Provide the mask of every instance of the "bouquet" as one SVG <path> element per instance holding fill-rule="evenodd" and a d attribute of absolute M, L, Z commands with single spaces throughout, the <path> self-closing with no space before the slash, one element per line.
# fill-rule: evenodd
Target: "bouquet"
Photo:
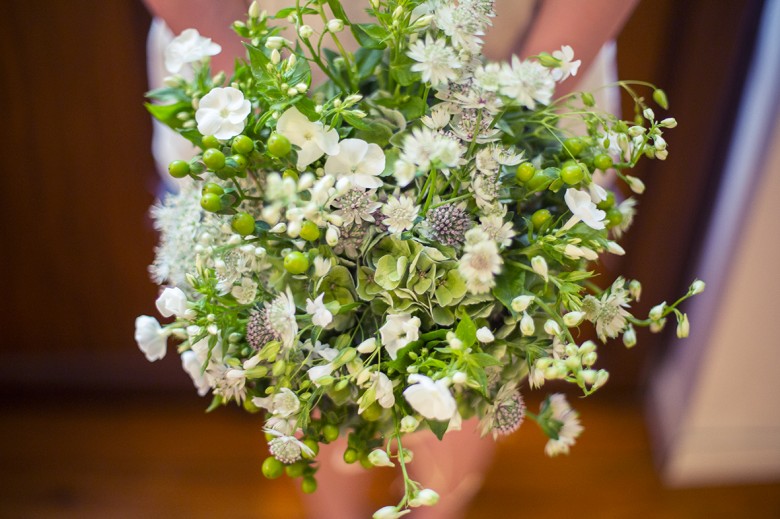
<path fill-rule="evenodd" d="M 602 254 L 624 254 L 617 241 L 629 227 L 636 210 L 633 197 L 619 201 L 618 182 L 640 195 L 645 185 L 627 172 L 643 157 L 664 160 L 669 152 L 663 133 L 677 124 L 673 118 L 657 119 L 640 89 L 646 89 L 654 103 L 667 110 L 665 92 L 646 83 L 618 82 L 636 104 L 635 120 L 626 121 L 596 108 L 590 92 L 554 98 L 555 85 L 578 73 L 571 47 L 503 64 L 483 60 L 480 39 L 494 14 L 491 0 L 372 0 L 366 7 L 374 23 L 351 23 L 339 0 L 302 0 L 276 13 L 261 12 L 253 2 L 246 20 L 234 23 L 235 33 L 245 40 L 247 58 L 236 60 L 233 75 L 212 74 L 208 58 L 221 48 L 191 28 L 175 38 L 166 51 L 167 87 L 149 92 L 151 114 L 198 147 L 197 155 L 170 163 L 169 172 L 181 186 L 151 210 L 161 240 L 150 273 L 163 289 L 155 305 L 168 324 L 146 315 L 137 318 L 135 339 L 150 362 L 163 357 L 170 337 L 200 395 L 212 394 L 210 409 L 234 403 L 251 412 L 265 411 L 264 426 L 270 454 L 261 467 L 266 477 L 300 476 L 304 492 L 315 491 L 318 445 L 346 437 L 344 460 L 371 466 L 400 466 L 405 491 L 397 505 L 380 509 L 374 517 L 399 517 L 411 507 L 435 504 L 438 494 L 407 476 L 412 453 L 403 447 L 403 435 L 425 428 L 440 438 L 474 416 L 483 435 L 506 436 L 530 418 L 549 439 L 544 451 L 551 456 L 568 452 L 583 429 L 563 394 L 549 395 L 536 414 L 527 411 L 522 394 L 557 379 L 576 384 L 586 396 L 605 384 L 609 373 L 597 367 L 597 343 L 578 340 L 580 326 L 593 326 L 600 342 L 619 337 L 628 348 L 635 344 L 637 326 L 657 331 L 674 315 L 679 338 L 688 335 L 688 318 L 677 305 L 705 288 L 698 280 L 678 302 L 656 305 L 645 319 L 632 314 L 629 306 L 641 296 L 640 282 L 619 277 L 603 289 L 595 284 L 593 266 Z M 312 87 L 312 67 L 328 77 L 321 86 Z M 350 33 L 360 48 L 350 53 L 342 40 Z M 321 18 L 321 31 L 307 24 Z M 583 131 L 569 130 L 574 119 Z"/>

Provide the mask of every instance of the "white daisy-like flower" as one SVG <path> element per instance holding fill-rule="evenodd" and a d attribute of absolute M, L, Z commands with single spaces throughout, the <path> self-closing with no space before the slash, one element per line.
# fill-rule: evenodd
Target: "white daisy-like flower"
<path fill-rule="evenodd" d="M 406 187 L 415 177 L 417 173 L 417 169 L 415 165 L 407 161 L 398 159 L 400 160 L 395 161 L 393 175 L 400 188 Z"/>
<path fill-rule="evenodd" d="M 456 80 L 459 75 L 458 71 L 462 66 L 454 49 L 448 46 L 447 42 L 444 38 L 434 39 L 429 33 L 424 40 L 418 40 L 409 46 L 407 55 L 417 63 L 413 65 L 410 70 L 421 73 L 423 82 L 429 83 L 435 87 Z"/>
<path fill-rule="evenodd" d="M 302 170 L 320 158 L 323 154 L 334 155 L 339 154 L 338 132 L 334 129 L 326 130 L 321 122 L 312 122 L 295 107 L 291 107 L 283 113 L 277 122 L 277 132 L 287 138 L 291 143 L 299 148 L 297 164 L 298 169 Z"/>
<path fill-rule="evenodd" d="M 269 326 L 278 334 L 283 347 L 288 348 L 292 347 L 295 342 L 295 338 L 298 332 L 298 327 L 295 316 L 296 310 L 294 300 L 290 289 L 288 286 L 286 291 L 280 294 L 269 304 L 265 308 Z"/>
<path fill-rule="evenodd" d="M 221 364 L 210 365 L 209 370 L 209 374 L 213 379 L 213 393 L 222 397 L 224 401 L 234 400 L 241 405 L 246 397 L 246 372 L 242 369 L 234 368 Z"/>
<path fill-rule="evenodd" d="M 489 92 L 498 92 L 501 84 L 501 66 L 497 63 L 488 63 L 478 67 L 474 73 L 474 79 L 478 87 L 483 90 Z"/>
<path fill-rule="evenodd" d="M 298 412 L 301 406 L 300 401 L 295 393 L 288 388 L 282 388 L 272 396 L 273 406 L 273 414 L 284 418 L 288 418 Z"/>
<path fill-rule="evenodd" d="M 135 322 L 135 339 L 140 349 L 145 355 L 148 361 L 152 362 L 163 358 L 166 353 L 167 339 L 169 332 L 165 331 L 154 317 L 142 315 L 138 317 Z"/>
<path fill-rule="evenodd" d="M 375 199 L 375 191 L 365 191 L 362 189 L 352 189 L 332 202 L 333 207 L 339 208 L 332 213 L 339 216 L 343 219 L 343 224 L 361 224 L 365 222 L 371 223 L 375 222 L 374 212 L 383 205 Z"/>
<path fill-rule="evenodd" d="M 552 70 L 552 78 L 560 82 L 565 80 L 570 76 L 576 76 L 578 70 L 581 64 L 581 60 L 573 60 L 574 56 L 574 52 L 571 46 L 563 45 L 560 50 L 556 50 L 552 54 L 553 57 L 560 61 L 560 65 L 556 68 Z"/>
<path fill-rule="evenodd" d="M 324 293 L 321 293 L 318 297 L 313 300 L 308 297 L 306 301 L 306 310 L 312 317 L 312 323 L 317 326 L 324 327 L 328 326 L 333 320 L 333 314 L 328 310 L 323 302 Z"/>
<path fill-rule="evenodd" d="M 502 214 L 492 214 L 494 215 L 480 217 L 480 227 L 490 239 L 502 246 L 507 247 L 511 245 L 512 238 L 516 235 L 511 221 L 505 222 Z"/>
<path fill-rule="evenodd" d="M 463 255 L 458 263 L 458 271 L 466 282 L 468 291 L 473 294 L 488 293 L 495 285 L 495 276 L 500 273 L 503 261 L 499 254 L 497 245 L 493 240 L 489 239 L 486 233 L 477 227 L 470 230 L 466 233 L 466 241 Z"/>
<path fill-rule="evenodd" d="M 577 438 L 582 433 L 583 429 L 579 421 L 578 413 L 572 409 L 563 394 L 556 393 L 550 396 L 548 401 L 549 405 L 552 409 L 552 419 L 561 425 L 557 431 L 558 439 L 550 438 L 545 447 L 545 453 L 549 456 L 555 456 L 559 454 L 568 454 L 571 446 L 575 444 Z"/>
<path fill-rule="evenodd" d="M 587 319 L 595 324 L 598 336 L 604 342 L 609 338 L 616 338 L 627 326 L 627 318 L 631 315 L 624 309 L 629 307 L 630 293 L 624 288 L 625 282 L 622 277 L 618 277 L 610 288 L 598 299 L 590 295 L 583 297 L 583 310 Z"/>
<path fill-rule="evenodd" d="M 413 128 L 411 135 L 407 135 L 404 139 L 401 160 L 417 165 L 420 170 L 426 171 L 430 169 L 432 163 L 447 168 L 457 167 L 465 150 L 456 140 L 436 132 L 426 127 Z"/>
<path fill-rule="evenodd" d="M 411 197 L 403 195 L 397 197 L 390 195 L 385 205 L 382 206 L 381 211 L 386 217 L 383 222 L 391 233 L 398 234 L 404 231 L 412 228 L 419 212 L 419 206 L 414 205 L 414 201 Z"/>
<path fill-rule="evenodd" d="M 380 329 L 380 332 L 382 344 L 387 351 L 391 359 L 395 360 L 397 356 L 397 352 L 401 349 L 419 338 L 419 328 L 421 324 L 421 320 L 417 317 L 413 317 L 410 313 L 388 314 L 385 323 Z"/>
<path fill-rule="evenodd" d="M 269 452 L 278 460 L 286 464 L 291 464 L 301 459 L 303 453 L 308 457 L 313 457 L 314 453 L 312 449 L 293 436 L 286 435 L 274 429 L 265 428 L 264 432 L 275 437 L 269 441 Z"/>
<path fill-rule="evenodd" d="M 251 110 L 251 102 L 246 99 L 241 91 L 232 87 L 216 87 L 200 99 L 195 116 L 198 131 L 205 136 L 214 136 L 218 139 L 228 139 L 240 134 L 244 129 L 246 119 Z"/>
<path fill-rule="evenodd" d="M 172 40 L 165 50 L 164 57 L 165 67 L 170 74 L 178 74 L 186 64 L 198 61 L 206 57 L 217 55 L 222 51 L 221 46 L 215 43 L 209 38 L 201 36 L 197 30 L 191 28 L 185 30 L 178 36 Z"/>
<path fill-rule="evenodd" d="M 435 381 L 426 376 L 418 374 L 410 374 L 407 380 L 411 385 L 402 393 L 413 409 L 425 418 L 440 421 L 449 421 L 457 411 L 457 404 L 448 387 L 448 381 L 443 379 Z"/>
<path fill-rule="evenodd" d="M 504 96 L 514 100 L 521 105 L 532 110 L 539 104 L 546 105 L 550 103 L 554 91 L 555 83 L 549 70 L 537 62 L 528 60 L 522 62 L 517 56 L 513 56 L 511 64 L 503 64 L 501 69 L 500 82 L 500 93 Z"/>
<path fill-rule="evenodd" d="M 380 187 L 384 184 L 378 176 L 384 171 L 386 159 L 381 147 L 374 143 L 369 143 L 360 139 L 343 139 L 339 144 L 338 154 L 329 156 L 324 166 L 325 174 L 332 175 L 338 179 L 343 178 L 348 178 L 352 185 L 366 189 L 372 189 Z"/>
<path fill-rule="evenodd" d="M 232 287 L 231 289 L 231 293 L 238 303 L 242 305 L 248 305 L 254 302 L 259 284 L 249 277 L 243 277 L 240 284 Z"/>
<path fill-rule="evenodd" d="M 564 196 L 565 201 L 569 209 L 573 214 L 572 216 L 562 228 L 562 230 L 567 230 L 577 223 L 581 221 L 590 227 L 597 230 L 604 229 L 605 225 L 604 220 L 606 216 L 605 212 L 597 208 L 588 192 L 578 190 L 574 188 L 568 188 Z"/>

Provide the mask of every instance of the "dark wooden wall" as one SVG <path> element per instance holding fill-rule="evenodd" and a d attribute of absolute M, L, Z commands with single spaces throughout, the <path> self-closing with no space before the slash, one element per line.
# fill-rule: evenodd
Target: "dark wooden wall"
<path fill-rule="evenodd" d="M 0 84 L 3 199 L 0 205 L 3 287 L 0 311 L 3 361 L 0 365 L 0 386 L 16 387 L 20 384 L 141 388 L 171 383 L 185 389 L 189 385 L 173 354 L 159 365 L 148 365 L 132 341 L 135 315 L 153 312 L 156 290 L 146 274 L 155 239 L 146 214 L 157 186 L 150 150 L 150 122 L 141 104 L 146 86 L 144 44 L 150 18 L 139 0 L 40 0 L 6 0 L 0 20 Z M 620 38 L 619 60 L 622 77 L 654 81 L 667 89 L 679 127 L 668 132 L 670 159 L 664 163 L 649 162 L 639 170 L 648 185 L 633 232 L 624 243 L 629 254 L 619 268 L 645 282 L 644 311 L 652 301 L 674 298 L 692 278 L 689 268 L 718 175 L 718 169 L 746 59 L 759 1 L 651 0 L 642 2 Z M 603 362 L 613 373 L 612 387 L 632 389 L 649 353 L 660 348 L 659 341 L 641 333 L 639 346 L 627 353 L 619 343 L 604 349 Z"/>

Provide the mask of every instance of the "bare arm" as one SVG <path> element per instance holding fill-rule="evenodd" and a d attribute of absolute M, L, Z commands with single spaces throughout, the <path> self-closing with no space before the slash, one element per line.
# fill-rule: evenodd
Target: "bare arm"
<path fill-rule="evenodd" d="M 144 0 L 145 4 L 151 13 L 164 20 L 174 33 L 178 34 L 188 28 L 196 28 L 200 34 L 211 39 L 222 46 L 222 53 L 212 58 L 212 67 L 215 72 L 222 70 L 228 72 L 232 71 L 234 58 L 244 56 L 244 49 L 239 38 L 235 34 L 231 28 L 233 22 L 245 18 L 249 2 L 244 0 Z"/>

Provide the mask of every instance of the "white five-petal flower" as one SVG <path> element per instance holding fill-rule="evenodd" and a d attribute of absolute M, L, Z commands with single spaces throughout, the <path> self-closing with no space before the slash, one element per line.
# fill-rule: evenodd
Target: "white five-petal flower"
<path fill-rule="evenodd" d="M 607 214 L 603 211 L 598 209 L 592 200 L 591 195 L 587 192 L 578 190 L 574 188 L 568 188 L 564 196 L 565 201 L 569 209 L 574 214 L 561 229 L 566 230 L 570 228 L 580 221 L 592 228 L 598 230 L 605 228 L 604 220 Z"/>
<path fill-rule="evenodd" d="M 338 132 L 334 129 L 326 131 L 321 121 L 313 122 L 293 106 L 283 113 L 277 123 L 277 132 L 287 138 L 291 143 L 299 148 L 297 164 L 298 169 L 302 170 L 307 166 L 320 158 L 323 154 L 334 155 L 339 154 Z"/>
<path fill-rule="evenodd" d="M 339 179 L 346 178 L 355 186 L 370 189 L 381 187 L 384 183 L 378 177 L 384 171 L 386 159 L 383 150 L 376 144 L 359 139 L 344 139 L 339 144 L 338 153 L 329 157 L 324 166 L 325 173 Z"/>
<path fill-rule="evenodd" d="M 416 412 L 420 413 L 424 418 L 442 421 L 449 421 L 457 411 L 457 404 L 448 387 L 448 381 L 442 379 L 434 382 L 431 378 L 418 374 L 411 374 L 408 378 L 410 385 L 402 394 Z"/>
<path fill-rule="evenodd" d="M 312 317 L 312 323 L 317 326 L 324 327 L 328 326 L 333 321 L 333 314 L 328 310 L 323 302 L 324 293 L 323 293 L 313 300 L 307 297 L 306 304 L 306 310 Z"/>
<path fill-rule="evenodd" d="M 381 340 L 383 345 L 392 359 L 396 360 L 398 351 L 412 342 L 418 339 L 421 321 L 418 317 L 414 317 L 409 313 L 387 314 L 386 323 L 380 328 Z"/>
<path fill-rule="evenodd" d="M 156 302 L 156 306 L 158 310 L 163 317 L 170 317 L 174 315 L 177 317 L 182 317 L 187 309 L 187 298 L 183 291 L 177 287 L 166 287 L 157 299 Z"/>
<path fill-rule="evenodd" d="M 159 323 L 154 317 L 143 315 L 138 317 L 135 322 L 135 339 L 139 347 L 146 357 L 148 361 L 152 362 L 156 360 L 161 359 L 165 356 L 167 343 L 168 332 L 162 329 Z"/>
<path fill-rule="evenodd" d="M 251 110 L 251 103 L 246 99 L 241 91 L 232 87 L 216 87 L 200 99 L 195 116 L 198 130 L 204 136 L 214 136 L 218 139 L 228 139 L 240 134 L 244 129 L 246 119 Z"/>
<path fill-rule="evenodd" d="M 215 43 L 210 38 L 202 37 L 196 29 L 186 29 L 178 36 L 172 40 L 165 50 L 165 67 L 169 73 L 176 74 L 180 72 L 184 65 L 190 63 L 198 61 L 208 56 L 213 56 L 221 52 L 221 46 Z"/>
<path fill-rule="evenodd" d="M 553 52 L 552 56 L 561 62 L 558 68 L 552 70 L 552 77 L 557 81 L 562 81 L 566 79 L 570 76 L 576 76 L 578 70 L 581 64 L 581 60 L 573 60 L 574 56 L 574 52 L 571 46 L 565 45 L 561 47 L 561 49 Z"/>

